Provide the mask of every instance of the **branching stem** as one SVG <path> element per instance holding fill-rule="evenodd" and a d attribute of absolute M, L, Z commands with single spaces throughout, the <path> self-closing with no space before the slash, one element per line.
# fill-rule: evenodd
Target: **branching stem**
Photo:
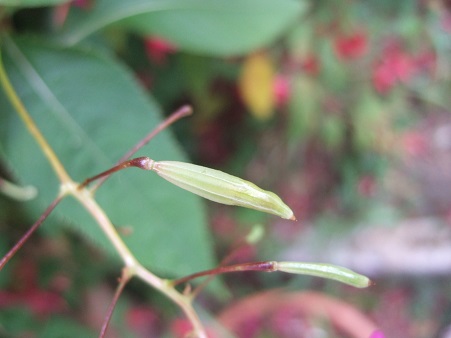
<path fill-rule="evenodd" d="M 119 296 L 129 279 L 136 276 L 164 294 L 173 301 L 181 308 L 192 324 L 197 338 L 207 338 L 206 333 L 198 316 L 192 305 L 192 298 L 182 294 L 176 290 L 172 284 L 158 277 L 141 265 L 130 251 L 103 210 L 94 199 L 93 192 L 103 183 L 110 173 L 135 164 L 132 159 L 125 164 L 120 164 L 115 168 L 86 181 L 80 185 L 72 180 L 63 166 L 27 111 L 24 105 L 16 93 L 5 71 L 0 52 L 0 83 L 3 87 L 6 95 L 31 134 L 37 142 L 53 168 L 61 183 L 61 190 L 58 196 L 30 229 L 10 251 L 3 258 L 0 262 L 0 270 L 23 245 L 26 241 L 42 223 L 61 200 L 68 195 L 72 195 L 83 205 L 96 221 L 114 247 L 116 251 L 125 263 L 124 269 L 127 273 L 122 278 L 109 310 L 101 334 L 102 338 L 105 334 L 109 320 Z M 157 127 L 120 159 L 119 163 L 126 160 L 160 132 L 179 119 L 192 113 L 191 107 L 183 106 Z M 93 180 L 99 178 L 103 178 L 91 191 L 84 187 Z"/>
<path fill-rule="evenodd" d="M 207 338 L 206 332 L 195 310 L 192 305 L 192 299 L 191 295 L 185 295 L 180 293 L 175 289 L 173 284 L 169 281 L 159 280 L 163 283 L 158 289 L 163 293 L 181 308 L 186 316 L 193 326 L 193 331 L 196 338 Z M 152 284 L 153 275 L 146 269 L 139 265 L 136 270 L 136 276 L 149 284 Z"/>

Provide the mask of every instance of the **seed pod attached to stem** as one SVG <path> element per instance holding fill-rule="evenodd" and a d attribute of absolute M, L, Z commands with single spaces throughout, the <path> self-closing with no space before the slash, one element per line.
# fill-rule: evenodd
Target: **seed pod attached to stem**
<path fill-rule="evenodd" d="M 145 169 L 154 171 L 160 176 L 170 182 L 182 188 L 212 201 L 224 204 L 240 206 L 257 210 L 273 214 L 286 219 L 295 220 L 293 212 L 276 194 L 262 189 L 250 182 L 217 170 L 188 163 L 173 161 L 164 161 L 158 162 L 150 160 Z"/>
<path fill-rule="evenodd" d="M 275 270 L 289 273 L 300 274 L 316 276 L 336 280 L 349 285 L 360 288 L 364 288 L 370 286 L 372 283 L 370 279 L 346 268 L 330 264 L 329 264 L 298 262 L 276 262 Z"/>
<path fill-rule="evenodd" d="M 102 177 L 107 176 L 117 171 L 130 167 L 137 167 L 146 170 L 151 170 L 155 172 L 160 176 L 170 182 L 186 190 L 210 200 L 223 204 L 241 206 L 276 215 L 286 219 L 296 220 L 292 210 L 275 194 L 262 189 L 250 182 L 217 170 L 188 163 L 173 161 L 162 161 L 158 162 L 146 157 L 139 157 L 122 163 L 110 169 L 84 181 L 78 188 L 81 189 L 91 182 Z"/>

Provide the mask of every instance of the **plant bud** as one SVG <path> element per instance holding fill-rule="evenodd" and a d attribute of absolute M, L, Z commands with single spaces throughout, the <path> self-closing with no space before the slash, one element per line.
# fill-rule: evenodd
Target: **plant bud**
<path fill-rule="evenodd" d="M 309 275 L 332 279 L 355 287 L 362 288 L 368 287 L 372 284 L 369 278 L 342 267 L 329 264 L 315 263 L 291 262 L 277 262 L 275 270 L 289 273 Z"/>
<path fill-rule="evenodd" d="M 271 192 L 263 190 L 252 183 L 220 171 L 188 163 L 169 161 L 153 162 L 149 164 L 148 169 L 152 170 L 165 179 L 174 184 L 180 187 L 205 198 L 223 204 L 241 206 L 277 215 L 283 218 L 288 219 L 295 220 L 293 212 L 278 196 Z"/>

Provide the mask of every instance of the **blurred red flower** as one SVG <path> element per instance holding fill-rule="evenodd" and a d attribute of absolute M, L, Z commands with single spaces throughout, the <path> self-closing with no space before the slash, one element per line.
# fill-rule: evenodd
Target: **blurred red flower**
<path fill-rule="evenodd" d="M 427 137 L 419 132 L 414 130 L 412 131 L 408 131 L 401 135 L 401 144 L 403 152 L 410 156 L 415 156 L 419 157 L 427 155 L 430 151 L 429 147 L 429 143 Z"/>
<path fill-rule="evenodd" d="M 137 334 L 141 337 L 146 337 L 156 335 L 158 323 L 159 319 L 157 313 L 149 307 L 139 306 L 135 306 L 128 311 L 126 315 L 126 321 L 129 327 Z"/>
<path fill-rule="evenodd" d="M 273 89 L 276 102 L 276 105 L 279 107 L 286 105 L 290 98 L 291 94 L 291 85 L 289 80 L 287 76 L 279 74 L 275 78 L 273 84 Z"/>
<path fill-rule="evenodd" d="M 149 58 L 154 62 L 158 64 L 162 64 L 166 59 L 168 55 L 173 53 L 177 50 L 176 46 L 169 42 L 161 38 L 157 37 L 149 37 L 145 39 L 145 46 L 146 52 Z"/>
<path fill-rule="evenodd" d="M 309 75 L 316 76 L 320 71 L 320 62 L 317 56 L 313 54 L 310 54 L 303 58 L 301 62 L 301 67 L 304 72 Z"/>
<path fill-rule="evenodd" d="M 398 81 L 406 83 L 410 80 L 415 71 L 415 59 L 401 48 L 398 44 L 396 44 L 384 49 L 380 62 L 375 67 L 373 71 L 373 85 L 378 92 L 384 94 L 390 91 Z"/>
<path fill-rule="evenodd" d="M 362 56 L 366 53 L 368 46 L 368 42 L 366 34 L 362 31 L 358 31 L 349 35 L 342 35 L 337 37 L 334 42 L 334 49 L 336 54 L 339 59 L 345 60 L 349 60 L 358 58 Z"/>

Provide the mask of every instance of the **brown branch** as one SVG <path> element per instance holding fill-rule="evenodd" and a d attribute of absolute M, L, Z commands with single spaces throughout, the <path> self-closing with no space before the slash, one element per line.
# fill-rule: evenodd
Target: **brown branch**
<path fill-rule="evenodd" d="M 218 266 L 224 266 L 229 263 L 233 261 L 238 254 L 244 249 L 251 245 L 246 241 L 242 239 L 241 239 L 227 256 L 222 259 Z M 197 296 L 211 281 L 215 276 L 214 274 L 210 275 L 200 284 L 194 288 L 192 292 L 191 291 L 191 296 L 194 300 Z"/>
<path fill-rule="evenodd" d="M 101 330 L 99 334 L 99 338 L 104 338 L 105 336 L 115 308 L 118 300 L 121 294 L 129 280 L 130 280 L 132 276 L 125 267 L 122 271 L 122 275 L 119 280 L 119 283 L 117 287 L 113 298 L 108 308 Z"/>
<path fill-rule="evenodd" d="M 0 261 L 0 272 L 6 264 L 17 252 L 25 243 L 38 228 L 49 215 L 57 205 L 63 198 L 62 194 L 55 199 L 39 218 L 32 226 L 20 239 L 13 247 Z"/>
<path fill-rule="evenodd" d="M 106 177 L 113 173 L 129 167 L 137 167 L 143 169 L 147 169 L 153 161 L 147 157 L 139 157 L 121 163 L 101 173 L 89 178 L 84 181 L 78 186 L 78 190 L 80 190 L 87 186 L 90 183 L 98 179 Z"/>
<path fill-rule="evenodd" d="M 172 285 L 176 285 L 187 282 L 191 280 L 199 277 L 208 276 L 212 276 L 225 273 L 252 271 L 271 272 L 276 271 L 276 267 L 277 265 L 275 261 L 262 261 L 260 262 L 256 262 L 244 263 L 226 266 L 220 266 L 216 268 L 195 273 L 179 279 L 172 281 Z"/>

